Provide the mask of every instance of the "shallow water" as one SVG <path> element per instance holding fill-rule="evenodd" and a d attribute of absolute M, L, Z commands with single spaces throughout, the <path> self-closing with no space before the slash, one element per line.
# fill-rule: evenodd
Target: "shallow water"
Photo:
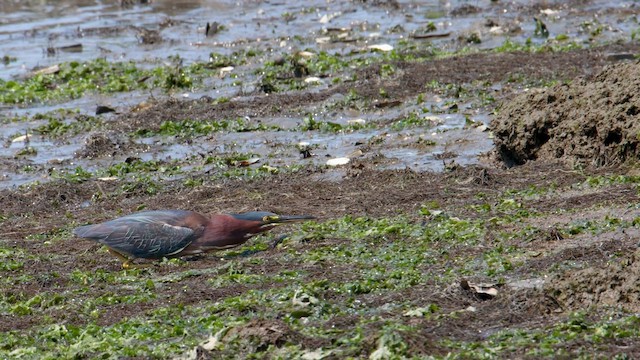
<path fill-rule="evenodd" d="M 5 79 L 22 75 L 36 67 L 45 67 L 65 61 L 82 61 L 102 57 L 112 60 L 132 60 L 144 62 L 155 58 L 164 59 L 169 54 L 178 54 L 188 61 L 205 61 L 210 52 L 230 53 L 238 47 L 249 45 L 254 48 L 273 49 L 311 46 L 316 47 L 315 40 L 325 34 L 327 29 L 349 28 L 352 34 L 369 39 L 370 43 L 397 41 L 433 22 L 440 33 L 451 33 L 449 37 L 427 40 L 444 47 L 460 47 L 452 39 L 471 31 L 486 33 L 478 47 L 491 48 L 500 45 L 506 37 L 520 43 L 530 35 L 535 27 L 534 16 L 540 17 L 546 24 L 552 37 L 559 34 L 567 34 L 570 38 L 585 42 L 589 37 L 587 22 L 603 24 L 601 40 L 625 37 L 638 26 L 636 17 L 637 1 L 593 1 L 579 8 L 571 8 L 560 1 L 542 3 L 537 13 L 523 14 L 519 10 L 530 1 L 499 2 L 485 1 L 402 1 L 412 11 L 402 12 L 388 6 L 369 6 L 357 3 L 336 1 L 305 1 L 303 5 L 294 2 L 274 1 L 180 1 L 157 0 L 149 4 L 122 7 L 115 1 L 3 1 L 0 5 L 0 54 L 18 56 L 18 61 L 0 67 L 0 78 Z M 141 45 L 137 30 L 133 27 L 159 31 L 163 41 L 159 44 Z M 353 47 L 361 47 L 361 43 L 330 43 L 319 46 L 324 50 L 345 51 Z M 207 22 L 223 24 L 227 29 L 207 38 L 204 33 Z M 505 33 L 506 29 L 491 29 L 486 19 L 492 19 L 501 24 L 512 24 L 522 30 Z M 82 52 L 57 51 L 52 55 L 48 55 L 47 48 L 57 48 L 82 43 Z M 532 38 L 533 42 L 545 40 Z"/>
<path fill-rule="evenodd" d="M 430 21 L 436 25 L 437 33 L 445 36 L 423 40 L 442 50 L 454 51 L 464 47 L 487 49 L 502 45 L 506 39 L 523 44 L 529 37 L 533 43 L 542 43 L 547 39 L 531 37 L 535 27 L 534 16 L 544 20 L 552 38 L 565 33 L 572 40 L 587 44 L 596 35 L 598 43 L 627 38 L 638 26 L 636 1 L 592 1 L 575 9 L 561 1 L 544 2 L 535 7 L 528 1 L 497 2 L 491 1 L 401 1 L 401 11 L 390 5 L 375 6 L 367 3 L 311 0 L 303 3 L 279 1 L 181 1 L 157 0 L 149 4 L 122 6 L 116 1 L 41 1 L 4 1 L 0 3 L 0 56 L 13 56 L 18 60 L 0 66 L 0 80 L 20 79 L 35 69 L 69 61 L 86 61 L 101 57 L 111 61 L 133 60 L 141 66 L 156 66 L 177 53 L 186 63 L 207 61 L 211 52 L 227 54 L 246 48 L 264 50 L 267 58 L 306 49 L 342 53 L 361 50 L 371 44 L 396 44 L 413 33 L 420 33 Z M 417 170 L 442 170 L 444 162 L 438 155 L 449 151 L 456 154 L 455 161 L 462 164 L 476 163 L 479 154 L 490 150 L 492 144 L 489 134 L 472 128 L 464 131 L 465 117 L 487 125 L 490 120 L 489 110 L 482 109 L 464 114 L 465 105 L 460 103 L 462 114 L 440 115 L 436 126 L 423 128 L 362 130 L 336 134 L 288 131 L 252 133 L 223 133 L 195 139 L 188 145 L 150 139 L 136 141 L 153 143 L 152 152 L 136 155 L 144 159 L 182 159 L 198 151 L 223 154 L 234 152 L 251 153 L 262 158 L 261 164 L 284 165 L 307 163 L 324 164 L 328 158 L 348 156 L 373 137 L 385 136 L 385 144 L 378 151 L 390 160 L 378 165 L 382 168 L 411 168 Z M 61 144 L 33 136 L 29 145 L 37 149 L 37 155 L 20 160 L 37 167 L 93 167 L 122 161 L 124 157 L 90 160 L 76 159 L 75 154 L 82 146 L 88 134 L 82 134 Z M 60 108 L 79 109 L 82 113 L 93 114 L 96 104 L 107 104 L 123 110 L 149 98 L 149 93 L 134 92 L 110 95 L 86 95 L 79 99 L 59 104 L 37 104 L 27 108 L 0 105 L 0 116 L 31 115 Z M 404 107 L 371 113 L 318 113 L 317 119 L 346 125 L 348 120 L 361 118 L 368 122 L 388 121 L 418 108 L 406 103 Z M 198 98 L 205 95 L 215 98 L 237 96 L 238 90 L 230 77 L 219 77 L 194 92 L 152 95 L 158 97 Z M 42 122 L 28 121 L 2 125 L 0 158 L 12 159 L 24 144 L 10 140 L 39 126 Z M 18 185 L 29 181 L 47 179 L 42 173 L 26 173 L 4 168 L 0 188 Z M 256 121 L 275 123 L 285 129 L 292 129 L 302 122 L 300 117 L 274 119 L 262 118 Z M 240 66 L 232 71 L 242 75 L 244 86 L 251 87 L 257 80 L 250 66 Z M 316 156 L 302 161 L 295 145 L 302 141 L 311 143 Z M 324 42 L 322 38 L 338 28 L 356 41 Z M 213 21 L 223 25 L 225 29 L 210 37 L 205 36 L 205 26 Z M 144 30 L 157 31 L 161 41 L 151 44 L 142 43 Z M 425 148 L 412 146 L 420 139 L 433 139 L 437 145 Z M 479 34 L 483 42 L 476 44 L 460 41 L 472 33 Z M 433 98 L 426 105 L 442 106 L 448 99 Z M 78 44 L 82 46 L 72 51 L 64 47 Z"/>

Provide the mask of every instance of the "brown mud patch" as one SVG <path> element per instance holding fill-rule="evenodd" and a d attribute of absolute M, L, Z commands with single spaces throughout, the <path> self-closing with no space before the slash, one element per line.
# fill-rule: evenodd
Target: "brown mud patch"
<path fill-rule="evenodd" d="M 494 131 L 497 156 L 508 166 L 518 165 L 531 160 L 555 160 L 560 159 L 574 165 L 586 165 L 601 166 L 617 164 L 632 160 L 637 160 L 640 150 L 639 144 L 640 124 L 640 99 L 637 95 L 637 90 L 640 86 L 640 62 L 609 65 L 591 79 L 577 79 L 568 84 L 562 84 L 541 90 L 534 90 L 519 96 L 504 105 L 492 123 Z"/>
<path fill-rule="evenodd" d="M 453 216 L 487 220 L 504 214 L 492 211 L 484 213 L 473 210 L 473 205 L 499 204 L 507 193 L 523 191 L 531 187 L 560 189 L 547 195 L 517 198 L 523 209 L 536 210 L 543 214 L 527 220 L 541 229 L 566 226 L 576 219 L 603 218 L 603 206 L 615 214 L 636 196 L 629 197 L 630 186 L 612 186 L 601 189 L 576 187 L 588 177 L 627 172 L 622 168 L 601 168 L 585 173 L 570 170 L 557 163 L 532 162 L 510 169 L 460 167 L 446 173 L 418 173 L 411 171 L 381 171 L 357 165 L 338 181 L 309 180 L 316 170 L 252 180 L 207 181 L 195 188 L 185 186 L 179 181 L 165 184 L 156 195 L 118 192 L 121 182 L 88 181 L 78 184 L 58 181 L 35 186 L 25 193 L 7 190 L 0 192 L 4 215 L 8 218 L 3 224 L 5 245 L 28 253 L 19 281 L 3 285 L 3 290 L 25 301 L 39 294 L 74 293 L 74 300 L 80 303 L 98 298 L 131 294 L 125 285 L 94 279 L 84 284 L 73 277 L 73 272 L 117 274 L 121 272 L 118 261 L 92 243 L 70 237 L 48 243 L 32 235 L 55 235 L 57 229 L 69 228 L 69 221 L 79 224 L 100 221 L 134 211 L 143 203 L 149 208 L 175 207 L 210 212 L 262 209 L 317 215 L 321 221 L 346 215 L 379 218 L 403 215 L 418 223 L 429 220 L 418 213 L 422 204 L 437 202 L 441 210 Z M 356 297 L 361 306 L 375 310 L 383 320 L 367 324 L 362 330 L 363 348 L 341 354 L 349 357 L 377 350 L 380 327 L 389 322 L 404 323 L 421 330 L 395 333 L 409 348 L 406 352 L 414 357 L 450 352 L 439 340 L 479 342 L 504 329 L 538 329 L 562 321 L 568 310 L 618 303 L 634 312 L 637 305 L 633 285 L 638 273 L 635 260 L 628 265 L 601 265 L 620 260 L 619 253 L 631 250 L 638 237 L 614 231 L 607 234 L 607 241 L 599 241 L 598 236 L 570 236 L 560 239 L 553 232 L 537 234 L 529 239 L 519 235 L 501 245 L 527 248 L 541 253 L 507 274 L 507 283 L 494 299 L 481 299 L 464 291 L 457 282 L 443 283 L 434 280 L 400 291 L 363 294 Z M 138 276 L 157 280 L 155 296 L 138 302 L 99 305 L 95 317 L 72 313 L 56 305 L 18 316 L 4 314 L 2 331 L 27 330 L 52 323 L 80 326 L 90 323 L 109 326 L 125 319 L 150 315 L 155 309 L 169 306 L 204 306 L 252 291 L 266 291 L 284 286 L 282 282 L 262 281 L 254 284 L 214 287 L 210 282 L 233 266 L 249 274 L 261 274 L 267 278 L 279 275 L 285 268 L 301 271 L 310 279 L 324 279 L 335 284 L 357 280 L 357 274 L 348 263 L 305 263 L 294 254 L 342 245 L 347 240 L 328 236 L 322 239 L 303 241 L 288 241 L 274 249 L 226 258 L 214 253 L 180 265 L 156 264 Z M 216 358 L 296 345 L 309 351 L 329 346 L 338 338 L 313 338 L 301 334 L 282 321 L 278 312 L 273 319 L 263 318 L 230 329 L 221 350 L 194 349 L 204 358 Z M 515 233 L 527 223 L 492 225 L 484 243 L 450 249 L 434 242 L 433 251 L 446 250 L 450 260 L 459 256 L 482 262 L 484 252 L 495 247 L 491 234 L 510 229 Z M 550 280 L 544 289 L 511 287 L 510 282 L 565 272 L 558 264 L 568 264 L 575 267 L 558 280 Z M 444 321 L 438 318 L 404 316 L 406 310 L 392 307 L 399 302 L 416 308 L 436 304 L 441 314 L 457 314 Z M 347 331 L 358 318 L 334 318 L 319 326 L 339 332 Z M 449 261 L 421 265 L 426 277 L 449 271 Z M 316 295 L 328 303 L 343 304 L 350 298 L 328 289 Z M 483 274 L 471 274 L 474 281 L 492 281 L 496 279 Z M 280 229 L 272 235 L 286 234 L 288 229 Z M 553 214 L 565 212 L 573 216 L 559 217 Z M 249 306 L 237 315 L 256 310 Z M 172 276 L 189 272 L 174 281 Z M 390 236 L 388 242 L 403 240 Z M 576 272 L 575 265 L 587 269 Z M 625 217 L 633 218 L 633 211 Z"/>
<path fill-rule="evenodd" d="M 640 290 L 638 286 L 640 279 L 640 262 L 638 258 L 639 252 L 635 251 L 600 266 L 595 266 L 576 271 L 568 271 L 556 277 L 545 287 L 548 294 L 558 300 L 565 310 L 574 310 L 607 307 L 619 308 L 632 313 L 640 312 Z"/>
<path fill-rule="evenodd" d="M 186 164 L 182 178 L 158 174 L 152 190 L 133 176 L 104 180 L 66 180 L 43 176 L 48 182 L 0 190 L 0 248 L 2 256 L 0 330 L 13 336 L 36 334 L 49 325 L 110 327 L 129 320 L 160 322 L 158 312 L 173 312 L 178 320 L 202 319 L 200 315 L 225 318 L 227 330 L 218 340 L 224 346 L 208 351 L 203 345 L 194 349 L 195 358 L 259 357 L 264 350 L 276 355 L 290 347 L 306 351 L 339 348 L 340 353 L 316 354 L 316 358 L 365 358 L 376 352 L 385 335 L 403 345 L 406 357 L 455 356 L 461 342 L 475 350 L 500 331 L 534 334 L 527 348 L 504 354 L 510 340 L 476 354 L 526 359 L 540 342 L 539 334 L 559 331 L 573 310 L 620 308 L 628 312 L 639 312 L 638 276 L 638 179 L 620 176 L 637 172 L 624 162 L 637 156 L 638 63 L 612 65 L 609 53 L 638 53 L 638 44 L 622 44 L 582 50 L 497 53 L 484 51 L 441 59 L 428 52 L 408 54 L 425 60 L 391 62 L 345 71 L 347 75 L 324 87 L 267 95 L 257 89 L 241 89 L 229 99 L 158 100 L 118 114 L 104 115 L 104 133 L 92 133 L 76 154 L 76 162 L 112 158 L 125 162 L 142 152 L 156 159 L 163 145 L 146 146 L 130 142 L 137 130 L 157 131 L 166 120 L 210 120 L 239 118 L 302 117 L 313 113 L 328 119 L 341 112 L 366 115 L 411 109 L 418 94 L 453 100 L 462 112 L 488 116 L 494 101 L 482 102 L 480 93 L 505 102 L 493 124 L 498 152 L 504 162 L 525 165 L 504 169 L 488 164 L 461 167 L 453 162 L 455 149 L 425 155 L 447 160 L 444 173 L 381 169 L 381 163 L 362 157 L 339 169 L 307 165 L 298 171 L 245 179 L 217 177 Z M 439 214 L 452 221 L 447 224 L 477 222 L 485 226 L 471 243 L 455 232 L 453 239 L 429 237 L 430 260 L 417 264 L 417 284 L 350 293 L 340 286 L 372 278 L 367 271 L 378 270 L 383 281 L 391 267 L 379 269 L 362 259 L 311 257 L 310 253 L 333 254 L 354 243 L 363 246 L 416 245 L 420 239 L 392 231 L 379 238 L 343 238 L 329 231 L 315 238 L 291 237 L 279 245 L 237 253 L 214 253 L 184 261 L 142 262 L 150 267 L 140 270 L 121 270 L 119 261 L 91 242 L 72 237 L 71 229 L 80 224 L 96 223 L 141 209 L 182 208 L 206 213 L 260 210 L 317 216 L 320 223 L 344 217 L 407 222 L 411 227 L 428 226 Z M 324 308 L 322 315 L 292 320 L 291 297 L 278 291 L 294 286 L 302 288 L 318 279 L 326 283 L 312 288 Z M 555 346 L 559 349 L 593 350 L 601 358 L 625 351 L 630 358 L 637 352 L 637 339 L 606 338 L 595 344 L 584 336 Z M 195 324 L 177 336 L 155 340 L 159 342 L 206 340 L 214 325 Z M 498 285 L 498 295 L 484 298 L 461 287 L 460 279 Z M 545 10 L 579 8 L 584 2 L 569 4 L 513 5 L 529 18 Z M 170 34 L 123 28 L 131 38 L 137 32 L 141 43 L 171 44 Z M 0 160 L 0 169 L 18 172 L 30 161 L 8 156 Z M 577 78 L 574 82 L 516 96 L 526 87 Z M 290 232 L 290 227 L 274 230 L 268 239 L 250 241 L 247 246 L 260 246 Z M 393 1 L 374 1 L 372 5 L 410 12 L 413 7 Z M 454 15 L 474 14 L 485 9 L 465 5 L 452 11 Z M 283 296 L 260 301 L 243 302 L 258 293 Z M 434 305 L 435 312 L 415 317 L 406 313 Z M 358 325 L 359 345 L 344 344 Z M 485 19 L 484 32 L 504 18 L 497 12 L 499 20 Z M 218 146 L 216 135 L 210 135 L 202 147 Z M 354 102 L 340 102 L 352 92 L 360 98 Z M 429 133 L 427 126 L 417 126 L 408 130 Z M 243 45 L 260 47 L 260 41 L 247 40 Z M 165 142 L 194 141 L 169 137 Z M 328 79 L 334 74 L 308 74 Z M 235 304 L 220 310 L 226 299 Z"/>
<path fill-rule="evenodd" d="M 135 153 L 142 151 L 148 150 L 149 146 L 135 143 L 128 138 L 122 138 L 113 133 L 105 133 L 99 132 L 91 135 L 86 139 L 83 147 L 76 152 L 76 157 L 79 158 L 94 159 L 104 157 L 113 157 L 119 155 L 123 155 Z"/>
<path fill-rule="evenodd" d="M 69 214 L 77 223 L 96 222 L 134 211 L 142 202 L 149 208 L 176 207 L 208 212 L 266 209 L 283 212 L 308 213 L 327 219 L 346 215 L 380 217 L 410 214 L 419 222 L 426 220 L 416 214 L 424 202 L 437 202 L 445 213 L 472 218 L 489 218 L 496 215 L 478 213 L 470 210 L 471 205 L 485 203 L 476 194 L 483 193 L 495 202 L 506 190 L 525 189 L 532 185 L 566 187 L 584 180 L 586 175 L 573 171 L 557 171 L 560 165 L 539 163 L 506 170 L 475 167 L 460 168 L 448 173 L 418 173 L 410 171 L 380 171 L 359 167 L 355 176 L 348 176 L 339 181 L 309 181 L 308 174 L 300 173 L 274 176 L 254 181 L 231 180 L 221 183 L 207 183 L 197 188 L 184 187 L 180 182 L 169 184 L 153 197 L 146 194 L 118 194 L 118 183 L 103 183 L 96 180 L 77 184 L 60 181 L 35 186 L 27 193 L 5 190 L 0 193 L 5 208 L 4 237 L 11 247 L 22 249 L 29 254 L 30 260 L 25 261 L 23 273 L 33 275 L 33 280 L 23 280 L 4 287 L 24 299 L 40 293 L 75 289 L 84 286 L 71 279 L 71 270 L 119 272 L 119 262 L 90 242 L 71 238 L 47 244 L 27 236 L 37 234 L 55 234 L 55 229 L 66 227 L 68 219 L 59 214 Z M 478 313 L 445 326 L 426 321 L 425 325 L 443 336 L 455 329 L 466 339 L 475 338 L 474 331 L 488 327 L 504 327 L 533 318 L 542 321 L 550 311 L 543 295 L 532 290 L 525 297 L 517 290 L 510 290 L 494 301 L 483 301 L 463 295 L 455 283 L 450 290 L 442 289 L 442 285 L 433 284 L 434 288 L 412 288 L 403 293 L 364 295 L 360 301 L 375 308 L 401 299 L 414 301 L 416 305 L 434 302 L 447 311 L 456 311 L 472 305 L 478 307 Z M 283 285 L 269 282 L 247 286 L 213 288 L 204 281 L 211 276 L 193 275 L 176 282 L 165 282 L 157 297 L 138 303 L 104 307 L 98 322 L 104 326 L 170 303 L 197 304 L 204 299 L 211 301 L 241 294 L 249 289 L 266 289 Z M 326 277 L 329 281 L 346 282 L 354 275 L 348 266 L 327 268 L 322 264 L 305 264 L 286 256 L 281 247 L 246 256 L 240 256 L 224 260 L 213 254 L 185 264 L 190 270 L 218 269 L 223 272 L 230 262 L 241 264 L 251 273 L 278 274 L 285 264 L 307 272 L 309 278 Z M 572 194 L 580 201 L 566 201 L 566 210 L 587 211 L 604 203 L 620 203 L 627 188 L 615 187 L 590 197 L 576 191 Z M 89 320 L 52 308 L 33 314 L 19 317 L 20 321 L 6 322 L 13 329 L 27 329 L 39 323 L 46 317 L 51 321 L 80 325 Z M 329 238 L 308 242 L 289 242 L 285 247 L 303 251 L 340 244 L 345 240 Z M 89 294 L 77 294 L 79 299 L 107 295 L 114 291 L 113 285 L 97 281 Z M 169 276 L 177 270 L 174 266 L 158 265 L 148 270 L 155 276 Z M 567 251 L 549 255 L 551 260 L 560 262 L 575 259 L 576 253 Z M 550 199 L 531 199 L 524 202 L 526 207 L 540 206 L 548 212 Z M 590 259 L 610 258 L 611 252 L 595 250 L 598 244 L 591 244 Z M 460 248 L 459 255 L 480 252 L 491 244 L 489 239 L 480 249 Z M 425 266 L 427 272 L 445 272 L 447 263 Z M 502 312 L 504 305 L 498 302 L 513 304 L 509 312 Z M 94 197 L 96 191 L 106 195 L 97 202 Z M 32 214 L 22 220 L 10 214 Z M 547 270 L 548 266 L 539 264 L 531 269 Z M 536 248 L 535 241 L 549 241 L 544 237 L 527 244 Z M 547 222 L 555 225 L 555 218 L 551 216 Z M 513 244 L 520 244 L 517 237 Z M 335 295 L 326 294 L 328 299 Z"/>
<path fill-rule="evenodd" d="M 401 62 L 393 64 L 397 69 L 396 74 L 390 78 L 382 77 L 380 65 L 374 65 L 356 72 L 356 81 L 338 85 L 320 91 L 316 90 L 278 94 L 244 96 L 240 94 L 231 101 L 215 104 L 207 97 L 197 100 L 181 100 L 173 99 L 154 103 L 140 111 L 124 113 L 107 126 L 126 131 L 146 129 L 156 132 L 163 121 L 189 119 L 198 120 L 235 118 L 239 117 L 302 116 L 307 113 L 309 108 L 330 100 L 337 94 L 346 94 L 352 91 L 370 101 L 373 107 L 383 107 L 389 104 L 399 104 L 429 89 L 430 84 L 435 81 L 444 84 L 471 84 L 485 81 L 506 83 L 503 89 L 494 94 L 498 98 L 510 97 L 514 90 L 508 82 L 520 79 L 531 82 L 562 79 L 568 80 L 578 76 L 591 76 L 611 61 L 606 59 L 609 52 L 622 52 L 638 50 L 638 45 L 628 45 L 612 45 L 586 50 L 579 50 L 563 52 L 515 53 L 481 53 L 415 63 Z"/>

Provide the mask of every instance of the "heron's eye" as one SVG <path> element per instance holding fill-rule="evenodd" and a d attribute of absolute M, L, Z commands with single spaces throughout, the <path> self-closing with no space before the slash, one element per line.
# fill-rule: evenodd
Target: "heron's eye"
<path fill-rule="evenodd" d="M 262 220 L 265 223 L 270 223 L 278 221 L 279 217 L 280 216 L 274 215 L 266 215 L 268 216 L 264 216 Z"/>

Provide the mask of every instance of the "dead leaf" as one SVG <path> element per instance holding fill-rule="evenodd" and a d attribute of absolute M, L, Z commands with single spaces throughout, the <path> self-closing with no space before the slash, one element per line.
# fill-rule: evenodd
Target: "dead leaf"
<path fill-rule="evenodd" d="M 494 297 L 498 295 L 497 287 L 502 286 L 499 284 L 476 284 L 472 283 L 465 279 L 464 279 L 459 283 L 463 290 L 469 291 L 480 296 L 481 298 L 485 299 L 489 299 Z"/>

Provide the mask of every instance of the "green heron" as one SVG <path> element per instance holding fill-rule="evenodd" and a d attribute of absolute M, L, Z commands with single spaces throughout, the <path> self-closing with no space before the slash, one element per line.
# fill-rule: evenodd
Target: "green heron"
<path fill-rule="evenodd" d="M 205 253 L 211 251 L 231 248 L 242 244 L 255 235 L 269 230 L 280 224 L 313 219 L 315 217 L 304 215 L 297 216 L 289 215 L 278 215 L 274 213 L 257 211 L 237 214 L 218 214 L 207 217 L 194 211 L 174 210 L 156 210 L 139 212 L 98 224 L 82 226 L 75 229 L 74 234 L 80 237 L 90 239 L 107 246 L 110 252 L 123 261 L 122 267 L 126 269 L 130 267 L 133 260 L 137 258 L 160 259 L 165 257 L 170 258 Z"/>

